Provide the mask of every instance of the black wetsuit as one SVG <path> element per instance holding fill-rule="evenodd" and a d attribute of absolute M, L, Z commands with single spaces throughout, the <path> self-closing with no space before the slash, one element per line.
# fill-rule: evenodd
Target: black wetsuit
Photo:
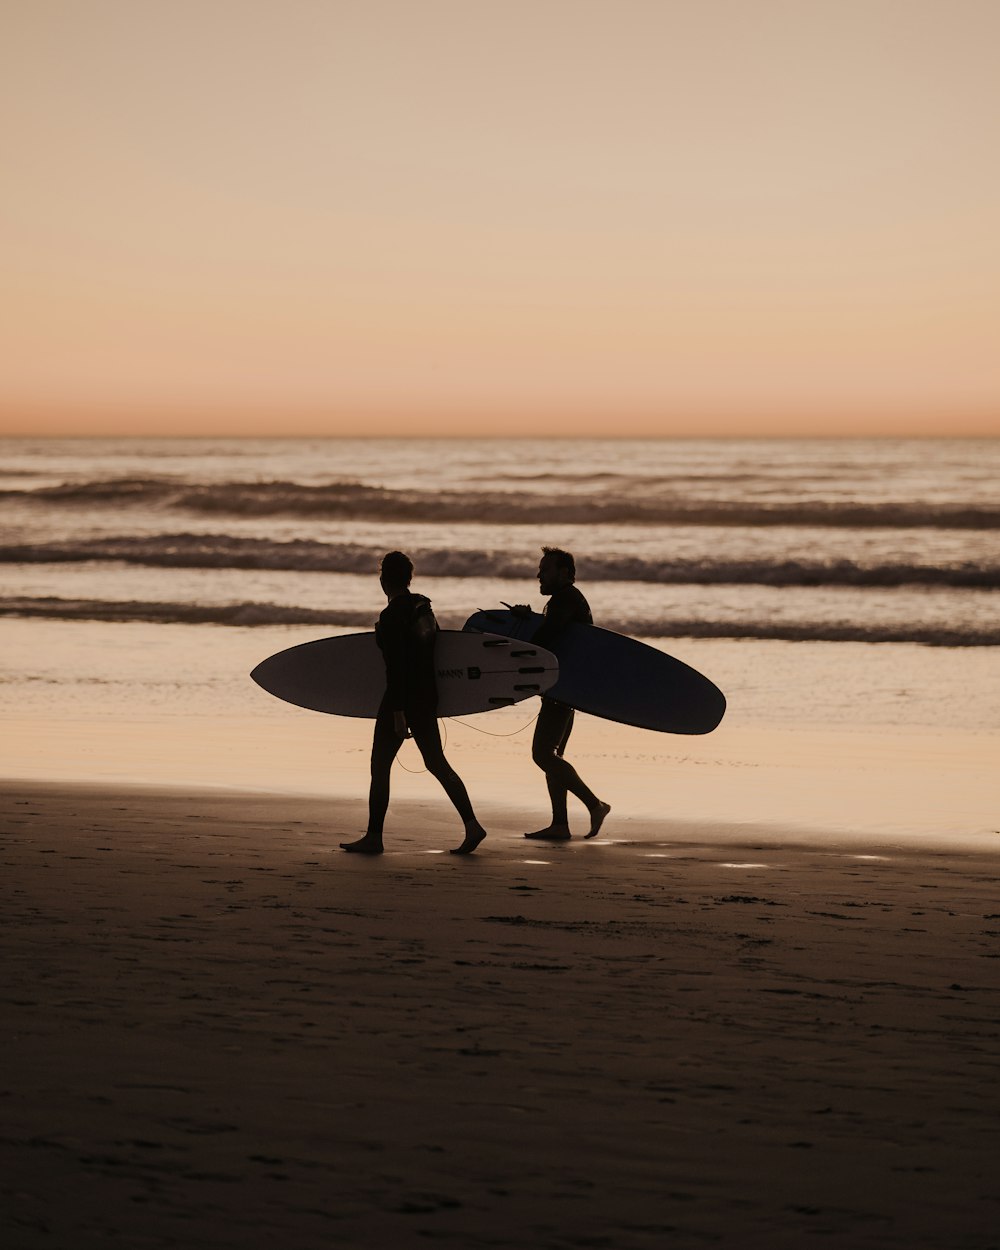
<path fill-rule="evenodd" d="M 580 778 L 575 769 L 562 757 L 573 727 L 575 714 L 572 708 L 556 700 L 543 696 L 532 742 L 532 759 L 544 771 L 552 806 L 553 824 L 568 824 L 567 793 L 574 793 L 591 811 L 599 801 Z M 572 584 L 553 592 L 544 610 L 544 620 L 530 640 L 558 655 L 560 639 L 572 623 L 594 624 L 587 598 Z"/>
<path fill-rule="evenodd" d="M 376 718 L 371 759 L 371 785 L 369 799 L 369 832 L 381 835 L 389 798 L 391 766 L 405 738 L 396 731 L 395 714 L 402 711 L 427 769 L 440 782 L 462 819 L 467 822 L 473 818 L 473 810 L 464 784 L 444 757 L 437 718 L 437 694 L 434 655 L 438 626 L 427 597 L 407 591 L 394 597 L 380 615 L 374 632 L 385 661 L 387 686 Z"/>
<path fill-rule="evenodd" d="M 549 650 L 558 643 L 568 626 L 573 623 L 594 624 L 590 607 L 585 597 L 574 583 L 554 591 L 543 610 L 544 621 L 535 632 L 531 641 Z"/>
<path fill-rule="evenodd" d="M 436 716 L 437 694 L 434 664 L 434 650 L 438 629 L 429 598 L 407 591 L 394 597 L 380 615 L 375 629 L 376 641 L 383 654 L 386 670 L 386 691 L 382 704 L 382 709 L 407 712 L 407 718 L 423 719 L 427 714 Z"/>

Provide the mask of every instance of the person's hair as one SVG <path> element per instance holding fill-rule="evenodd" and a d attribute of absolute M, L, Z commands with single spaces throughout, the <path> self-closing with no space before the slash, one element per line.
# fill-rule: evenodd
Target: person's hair
<path fill-rule="evenodd" d="M 546 546 L 542 548 L 543 556 L 550 558 L 555 562 L 556 566 L 567 570 L 571 578 L 575 580 L 576 572 L 575 561 L 572 554 L 560 548 Z"/>
<path fill-rule="evenodd" d="M 392 551 L 383 556 L 380 563 L 380 574 L 385 581 L 392 586 L 408 587 L 412 578 L 413 570 L 413 563 L 404 553 L 397 551 Z"/>

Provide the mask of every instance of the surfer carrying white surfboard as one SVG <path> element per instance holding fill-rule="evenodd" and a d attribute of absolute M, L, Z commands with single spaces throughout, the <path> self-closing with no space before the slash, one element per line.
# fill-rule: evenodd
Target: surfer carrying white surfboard
<path fill-rule="evenodd" d="M 552 821 L 546 828 L 525 834 L 525 838 L 547 841 L 562 841 L 571 839 L 567 806 L 568 793 L 572 793 L 586 806 L 590 815 L 590 827 L 585 838 L 595 838 L 611 809 L 586 786 L 574 768 L 563 756 L 573 727 L 575 713 L 572 707 L 543 695 L 532 742 L 532 760 L 544 772 L 552 808 Z M 550 597 L 544 609 L 544 622 L 535 632 L 530 641 L 558 655 L 560 638 L 572 623 L 594 624 L 588 601 L 575 584 L 576 570 L 573 554 L 558 548 L 544 547 L 537 574 L 541 593 Z M 526 605 L 514 605 L 511 609 L 516 615 L 527 615 L 532 610 Z"/>
<path fill-rule="evenodd" d="M 375 855 L 383 853 L 383 825 L 389 802 L 391 766 L 405 738 L 412 735 L 428 771 L 439 781 L 465 825 L 465 837 L 461 845 L 451 849 L 454 854 L 471 854 L 487 835 L 476 817 L 464 783 L 445 758 L 437 718 L 437 692 L 433 650 L 438 629 L 429 599 L 409 590 L 414 565 L 402 552 L 391 552 L 383 556 L 380 566 L 380 583 L 388 601 L 376 625 L 376 639 L 386 665 L 386 689 L 376 717 L 371 758 L 368 830 L 361 839 L 340 845 L 346 851 Z"/>

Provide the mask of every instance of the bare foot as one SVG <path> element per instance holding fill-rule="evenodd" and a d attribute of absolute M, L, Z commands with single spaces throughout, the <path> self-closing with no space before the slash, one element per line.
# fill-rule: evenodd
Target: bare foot
<path fill-rule="evenodd" d="M 487 835 L 484 828 L 477 822 L 466 828 L 465 839 L 459 847 L 449 849 L 451 854 L 466 855 L 473 853 Z"/>
<path fill-rule="evenodd" d="M 553 824 L 548 827 L 538 831 L 526 833 L 524 837 L 528 839 L 547 841 L 561 841 L 571 839 L 571 834 L 568 825 L 564 824 Z"/>
<path fill-rule="evenodd" d="M 367 855 L 377 855 L 382 854 L 384 850 L 381 838 L 367 833 L 361 839 L 352 842 L 340 844 L 342 849 L 349 852 L 354 852 Z"/>
<path fill-rule="evenodd" d="M 585 836 L 586 839 L 590 839 L 596 836 L 600 831 L 605 819 L 611 811 L 610 805 L 601 801 L 596 808 L 591 810 L 591 826 L 589 831 Z"/>

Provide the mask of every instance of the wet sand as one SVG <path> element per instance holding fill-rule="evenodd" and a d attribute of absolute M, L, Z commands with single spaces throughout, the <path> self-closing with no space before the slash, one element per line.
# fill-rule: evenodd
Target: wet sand
<path fill-rule="evenodd" d="M 444 854 L 461 836 L 438 797 L 393 803 L 383 859 L 358 859 L 331 848 L 364 827 L 360 802 L 234 792 L 6 781 L 2 787 L 3 1011 L 0 1234 L 10 1247 L 403 1247 L 442 1243 L 458 1247 L 887 1246 L 982 1250 L 999 1245 L 1000 906 L 995 853 L 972 848 L 757 828 L 742 831 L 646 817 L 609 823 L 607 838 L 552 847 L 523 842 L 523 819 L 496 805 L 481 812 L 492 835 L 474 858 Z"/>

